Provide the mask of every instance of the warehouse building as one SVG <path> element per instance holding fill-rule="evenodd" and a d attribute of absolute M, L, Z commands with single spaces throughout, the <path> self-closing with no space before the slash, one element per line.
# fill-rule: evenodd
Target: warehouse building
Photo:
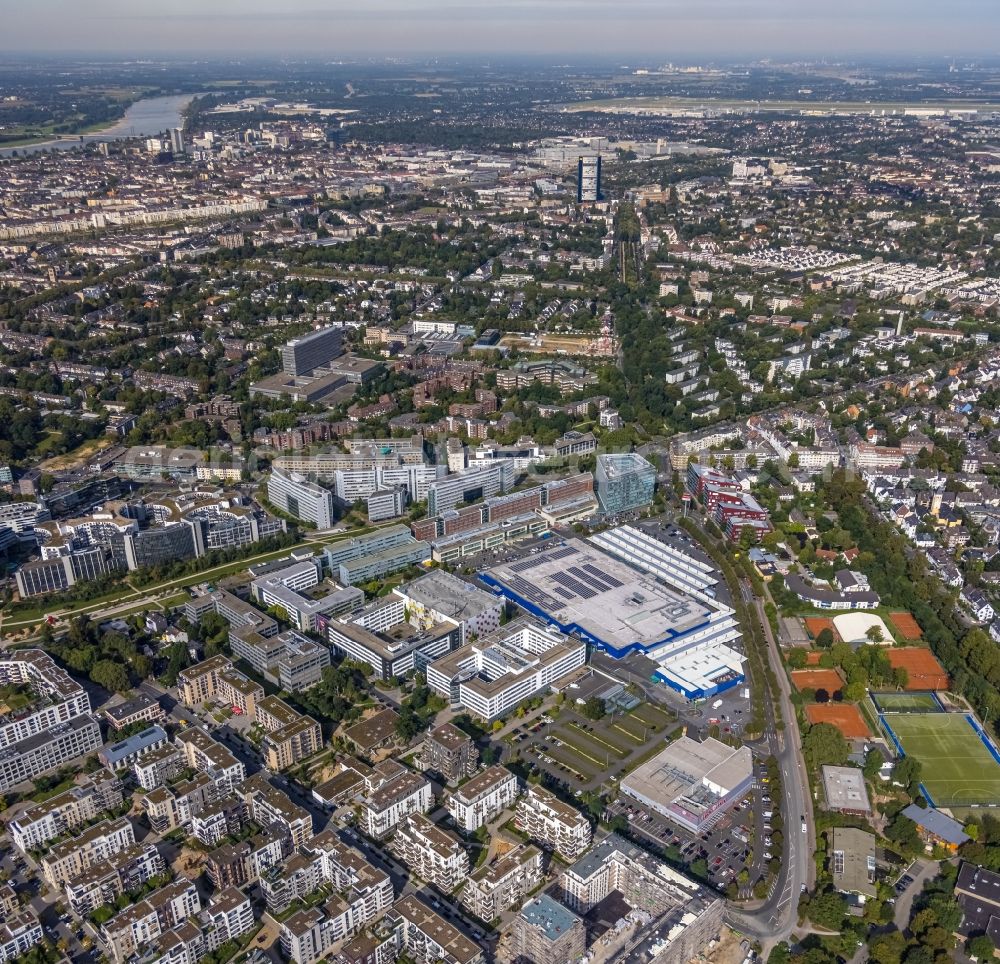
<path fill-rule="evenodd" d="M 636 530 L 627 529 L 619 539 L 610 540 L 619 529 L 590 540 L 551 540 L 533 555 L 480 572 L 479 578 L 496 592 L 563 633 L 575 635 L 617 659 L 638 651 L 659 665 L 655 677 L 692 700 L 710 696 L 743 682 L 743 655 L 728 645 L 742 635 L 732 609 L 705 592 L 707 579 L 681 566 L 668 552 L 659 552 L 657 539 L 643 547 L 650 560 L 621 548 L 631 542 L 637 545 Z"/>

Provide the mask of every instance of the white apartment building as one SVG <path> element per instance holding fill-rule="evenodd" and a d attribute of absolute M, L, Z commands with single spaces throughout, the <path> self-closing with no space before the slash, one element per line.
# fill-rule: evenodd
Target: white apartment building
<path fill-rule="evenodd" d="M 438 887 L 444 893 L 451 892 L 465 880 L 469 872 L 469 857 L 467 849 L 457 836 L 439 827 L 422 813 L 413 813 L 404 818 L 399 824 L 390 845 L 392 852 L 419 878 Z"/>
<path fill-rule="evenodd" d="M 44 935 L 36 915 L 30 909 L 6 916 L 0 926 L 0 962 L 14 961 L 26 954 L 31 948 L 41 943 Z"/>
<path fill-rule="evenodd" d="M 503 810 L 513 805 L 518 795 L 517 778 L 512 772 L 501 766 L 491 766 L 475 776 L 449 795 L 447 799 L 447 809 L 459 827 L 467 833 L 471 833 L 495 819 Z"/>
<path fill-rule="evenodd" d="M 434 800 L 430 781 L 392 760 L 386 760 L 374 767 L 371 773 L 365 775 L 364 784 L 358 799 L 360 806 L 360 825 L 366 834 L 377 839 L 384 837 L 408 815 L 417 812 L 426 813 L 432 808 Z"/>
<path fill-rule="evenodd" d="M 476 916 L 485 921 L 492 921 L 503 912 L 519 905 L 528 894 L 543 882 L 544 861 L 542 852 L 535 846 L 522 844 L 502 857 L 479 869 L 472 874 L 461 894 L 461 903 Z"/>
<path fill-rule="evenodd" d="M 33 649 L 7 653 L 0 663 L 0 684 L 30 688 L 35 699 L 25 712 L 6 715 L 0 722 L 0 750 L 90 712 L 91 706 L 88 693 L 62 669 L 42 650 Z"/>
<path fill-rule="evenodd" d="M 123 800 L 121 783 L 116 777 L 96 775 L 85 783 L 70 789 L 48 800 L 24 810 L 7 825 L 14 843 L 23 853 L 41 847 L 48 841 L 63 835 L 76 827 L 91 821 L 107 810 L 120 806 Z"/>
<path fill-rule="evenodd" d="M 546 788 L 538 785 L 529 785 L 525 795 L 518 803 L 515 813 L 515 826 L 547 849 L 554 851 L 567 860 L 576 860 L 590 847 L 593 834 L 590 822 L 580 811 L 562 801 Z"/>

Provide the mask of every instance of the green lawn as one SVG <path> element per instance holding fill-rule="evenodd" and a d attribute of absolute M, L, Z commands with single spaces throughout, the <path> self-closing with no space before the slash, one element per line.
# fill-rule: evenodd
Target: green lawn
<path fill-rule="evenodd" d="M 1000 766 L 964 714 L 893 714 L 885 719 L 905 753 L 922 763 L 922 781 L 934 804 L 940 806 L 981 804 L 1000 805 Z"/>

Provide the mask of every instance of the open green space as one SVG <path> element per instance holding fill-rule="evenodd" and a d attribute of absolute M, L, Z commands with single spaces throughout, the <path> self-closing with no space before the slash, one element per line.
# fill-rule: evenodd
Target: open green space
<path fill-rule="evenodd" d="M 934 805 L 940 806 L 961 805 L 1000 805 L 1000 765 L 971 723 L 969 717 L 959 714 L 899 713 L 884 718 L 884 725 L 889 728 L 905 754 L 916 759 L 921 765 L 922 782 Z"/>
<path fill-rule="evenodd" d="M 615 719 L 611 725 L 611 729 L 623 733 L 637 745 L 642 745 L 645 741 L 646 737 L 652 732 L 650 728 L 637 721 L 626 716 Z"/>

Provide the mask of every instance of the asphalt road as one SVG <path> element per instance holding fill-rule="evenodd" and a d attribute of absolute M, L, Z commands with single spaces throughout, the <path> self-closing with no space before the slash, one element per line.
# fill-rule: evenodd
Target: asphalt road
<path fill-rule="evenodd" d="M 782 663 L 780 654 L 764 612 L 763 600 L 754 598 L 749 582 L 740 584 L 744 599 L 762 623 L 768 644 L 767 656 L 778 680 L 780 707 L 785 730 L 779 734 L 775 726 L 773 694 L 764 700 L 767 714 L 765 739 L 769 749 L 778 762 L 782 778 L 782 811 L 785 817 L 784 848 L 779 874 L 771 894 L 757 910 L 747 910 L 732 905 L 727 915 L 731 925 L 742 932 L 769 944 L 787 939 L 796 927 L 798 902 L 802 889 L 812 889 L 815 869 L 812 857 L 815 847 L 814 823 L 806 770 L 801 751 L 801 737 L 791 700 L 790 685 Z M 806 832 L 800 830 L 804 816 Z"/>

